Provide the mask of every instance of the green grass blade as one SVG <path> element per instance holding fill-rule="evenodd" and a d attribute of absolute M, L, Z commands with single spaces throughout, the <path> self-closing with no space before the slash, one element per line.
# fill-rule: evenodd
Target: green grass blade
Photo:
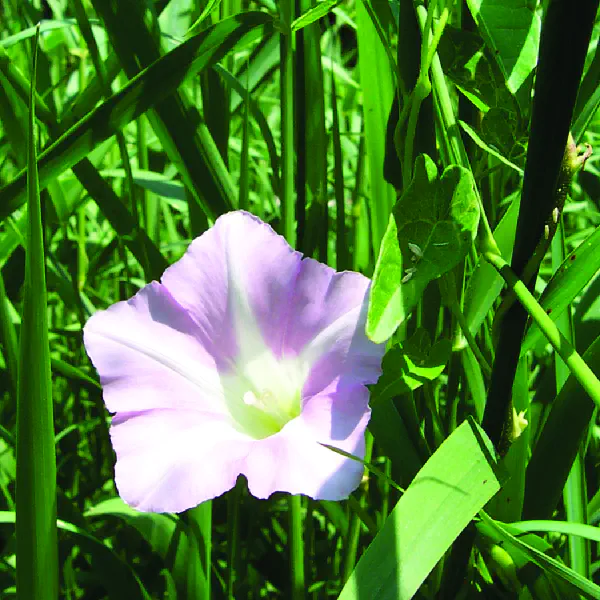
<path fill-rule="evenodd" d="M 58 556 L 56 518 L 56 458 L 55 454 L 51 373 L 48 334 L 45 272 L 45 258 L 36 159 L 35 116 L 33 85 L 30 101 L 27 166 L 28 211 L 29 219 L 24 298 L 20 339 L 20 356 L 17 407 L 17 484 L 16 516 L 17 548 L 17 589 L 20 600 L 56 600 L 58 596 Z M 32 83 L 36 81 L 37 37 L 32 79 Z"/>
<path fill-rule="evenodd" d="M 412 598 L 425 579 L 459 534 L 483 506 L 500 488 L 503 476 L 492 456 L 491 446 L 480 428 L 470 420 L 458 427 L 433 455 L 419 472 L 390 515 L 379 533 L 359 561 L 356 568 L 340 594 L 339 600 L 356 600 L 364 598 L 371 600 L 396 600 L 400 598 Z"/>
<path fill-rule="evenodd" d="M 380 245 L 387 228 L 389 216 L 395 201 L 395 189 L 384 179 L 383 170 L 385 151 L 386 127 L 389 110 L 392 103 L 394 92 L 394 82 L 386 51 L 365 6 L 366 0 L 360 0 L 357 4 L 357 34 L 358 40 L 360 80 L 364 91 L 363 106 L 370 191 L 369 190 L 373 254 L 377 256 Z"/>

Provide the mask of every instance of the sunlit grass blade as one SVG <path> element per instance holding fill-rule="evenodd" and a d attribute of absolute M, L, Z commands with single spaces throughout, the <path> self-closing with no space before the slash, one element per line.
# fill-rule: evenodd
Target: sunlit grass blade
<path fill-rule="evenodd" d="M 361 84 L 364 90 L 363 104 L 368 172 L 371 223 L 373 254 L 377 256 L 381 242 L 386 230 L 389 216 L 395 201 L 395 190 L 384 178 L 383 173 L 387 117 L 394 95 L 394 84 L 387 54 L 365 5 L 365 0 L 360 0 L 357 4 L 357 33 L 359 54 L 361 58 L 359 64 Z M 376 70 L 372 65 L 377 65 Z"/>
<path fill-rule="evenodd" d="M 561 315 L 569 304 L 573 302 L 581 291 L 600 269 L 600 227 L 594 231 L 574 250 L 568 255 L 556 271 L 543 292 L 539 300 L 540 304 L 553 320 Z M 528 352 L 542 337 L 542 333 L 534 323 L 526 333 L 521 349 L 521 354 Z"/>
<path fill-rule="evenodd" d="M 21 600 L 56 600 L 58 596 L 58 556 L 56 518 L 56 458 L 55 453 L 51 374 L 47 318 L 44 245 L 36 160 L 34 83 L 31 87 L 29 120 L 27 166 L 28 211 L 29 220 L 22 319 L 20 335 L 20 353 L 17 410 L 17 475 L 16 486 L 17 588 Z M 36 82 L 37 36 L 31 81 Z"/>
<path fill-rule="evenodd" d="M 362 556 L 340 595 L 340 600 L 412 598 L 428 575 L 442 557 L 459 534 L 492 496 L 498 491 L 505 476 L 492 456 L 490 444 L 479 427 L 471 422 L 464 422 L 449 437 L 423 467 L 394 508 L 380 532 Z"/>

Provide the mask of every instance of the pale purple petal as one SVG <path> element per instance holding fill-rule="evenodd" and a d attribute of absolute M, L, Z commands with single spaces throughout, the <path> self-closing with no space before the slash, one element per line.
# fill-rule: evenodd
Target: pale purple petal
<path fill-rule="evenodd" d="M 255 442 L 247 459 L 244 473 L 248 480 L 249 491 L 258 498 L 266 498 L 276 491 L 307 495 L 314 499 L 339 500 L 346 498 L 359 485 L 364 469 L 361 463 L 344 457 L 320 444 L 328 444 L 363 459 L 365 449 L 364 434 L 370 415 L 368 404 L 368 391 L 362 386 L 332 391 L 320 396 L 315 396 L 307 402 L 300 416 L 287 424 L 277 435 Z"/>
<path fill-rule="evenodd" d="M 181 512 L 222 494 L 234 486 L 253 440 L 233 429 L 227 420 L 195 410 L 182 409 L 172 410 L 159 409 L 142 413 L 117 415 L 111 427 L 111 440 L 117 456 L 115 479 L 120 496 L 130 505 L 142 511 L 165 512 Z"/>
<path fill-rule="evenodd" d="M 290 302 L 302 255 L 291 248 L 284 238 L 276 234 L 271 227 L 248 213 L 240 211 L 221 216 L 212 228 L 192 242 L 183 258 L 165 271 L 161 281 L 174 297 L 189 313 L 210 340 L 219 340 L 220 347 L 227 348 L 228 356 L 236 356 L 245 340 L 240 339 L 241 327 L 253 323 L 275 356 L 281 356 L 281 346 L 289 315 Z"/>
<path fill-rule="evenodd" d="M 100 376 L 106 406 L 110 412 L 132 412 L 160 408 L 192 408 L 209 412 L 222 413 L 226 411 L 220 377 L 213 358 L 205 349 L 201 341 L 202 334 L 188 315 L 174 300 L 161 284 L 154 282 L 146 286 L 127 302 L 120 302 L 103 311 L 99 311 L 89 319 L 84 328 L 84 340 L 87 351 Z"/>
<path fill-rule="evenodd" d="M 370 281 L 361 274 L 350 272 L 337 273 L 330 268 L 307 258 L 302 263 L 301 274 L 298 279 L 293 309 L 294 316 L 286 336 L 286 347 L 296 349 L 302 361 L 310 365 L 310 373 L 302 394 L 307 397 L 319 393 L 335 381 L 339 381 L 345 386 L 375 383 L 381 374 L 381 362 L 385 349 L 385 344 L 375 344 L 368 339 L 365 331 Z"/>

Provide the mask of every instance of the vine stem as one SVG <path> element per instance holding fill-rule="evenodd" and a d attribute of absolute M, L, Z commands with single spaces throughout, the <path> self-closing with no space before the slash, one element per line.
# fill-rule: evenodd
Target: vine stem
<path fill-rule="evenodd" d="M 517 276 L 508 263 L 498 254 L 487 252 L 483 256 L 498 271 L 524 308 L 538 326 L 546 338 L 596 405 L 600 408 L 600 381 L 588 365 L 560 331 L 556 325 L 536 300 L 527 287 Z"/>

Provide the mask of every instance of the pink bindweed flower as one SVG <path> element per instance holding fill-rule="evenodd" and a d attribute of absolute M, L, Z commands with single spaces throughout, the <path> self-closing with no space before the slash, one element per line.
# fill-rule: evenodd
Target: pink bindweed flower
<path fill-rule="evenodd" d="M 247 478 L 250 493 L 263 499 L 278 491 L 307 495 L 317 499 L 339 500 L 348 496 L 360 483 L 363 465 L 324 447 L 323 443 L 364 458 L 364 431 L 370 417 L 366 385 L 378 380 L 384 347 L 370 342 L 364 332 L 370 280 L 356 272 L 338 272 L 293 250 L 284 239 L 256 217 L 244 212 L 233 212 L 220 217 L 212 228 L 192 242 L 185 255 L 164 273 L 160 282 L 148 283 L 134 297 L 93 315 L 84 328 L 85 347 L 100 376 L 106 407 L 114 414 L 110 434 L 117 458 L 115 474 L 119 494 L 128 504 L 142 511 L 180 512 L 232 489 L 241 473 Z"/>

